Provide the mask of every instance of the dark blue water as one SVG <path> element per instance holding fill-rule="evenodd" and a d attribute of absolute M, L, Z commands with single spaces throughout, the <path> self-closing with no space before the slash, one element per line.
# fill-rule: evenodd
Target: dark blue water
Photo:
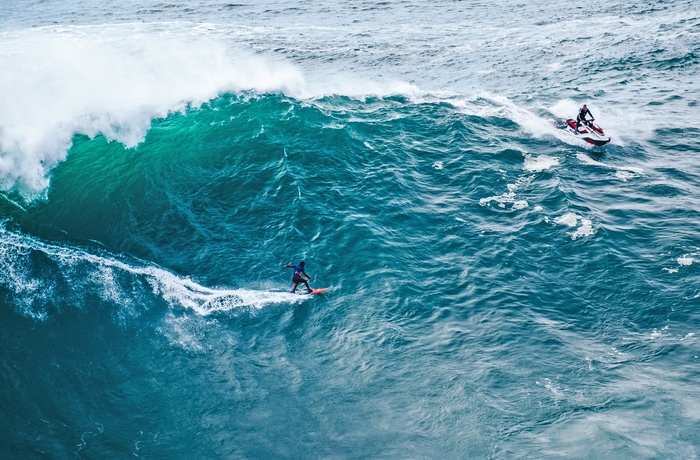
<path fill-rule="evenodd" d="M 250 4 L 69 1 L 51 4 L 28 0 L 0 6 L 0 330 L 0 453 L 9 458 L 697 458 L 700 443 L 699 332 L 700 230 L 699 95 L 700 15 L 692 2 L 589 5 L 400 2 L 302 5 L 286 1 Z M 552 126 L 555 117 L 572 117 L 584 102 L 613 141 L 604 147 L 591 146 Z M 284 265 L 303 261 L 322 296 L 290 294 L 292 271 Z"/>

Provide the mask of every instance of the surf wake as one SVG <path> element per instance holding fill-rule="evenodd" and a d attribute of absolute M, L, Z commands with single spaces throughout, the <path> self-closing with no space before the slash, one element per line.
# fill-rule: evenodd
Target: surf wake
<path fill-rule="evenodd" d="M 73 305 L 79 308 L 84 308 L 95 303 L 95 298 L 109 305 L 116 305 L 120 310 L 119 316 L 140 316 L 142 307 L 153 302 L 139 302 L 146 296 L 157 296 L 171 308 L 190 310 L 201 316 L 243 308 L 259 309 L 272 304 L 301 302 L 308 298 L 286 292 L 264 291 L 245 289 L 212 288 L 204 286 L 187 277 L 182 277 L 162 268 L 150 264 L 123 260 L 111 255 L 97 255 L 80 248 L 52 244 L 0 227 L 0 286 L 4 288 L 21 314 L 40 320 L 45 320 L 53 313 L 61 312 L 58 305 Z"/>

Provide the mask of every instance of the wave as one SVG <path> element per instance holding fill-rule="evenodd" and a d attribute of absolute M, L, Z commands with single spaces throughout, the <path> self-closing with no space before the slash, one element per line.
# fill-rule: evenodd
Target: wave
<path fill-rule="evenodd" d="M 522 102 L 513 97 L 489 93 L 429 92 L 402 81 L 377 81 L 348 74 L 311 75 L 304 72 L 295 64 L 271 55 L 254 54 L 220 33 L 213 33 L 202 26 L 162 24 L 127 24 L 83 27 L 49 27 L 0 33 L 0 64 L 4 70 L 0 77 L 0 104 L 4 109 L 0 114 L 0 187 L 7 199 L 21 207 L 39 198 L 44 198 L 57 165 L 65 160 L 76 143 L 76 136 L 100 137 L 133 150 L 144 143 L 155 122 L 167 121 L 179 113 L 191 117 L 196 110 L 227 110 L 219 104 L 229 95 L 283 95 L 293 99 L 292 105 L 312 105 L 326 116 L 325 123 L 345 122 L 343 113 L 367 123 L 366 113 L 378 110 L 392 111 L 391 102 L 414 104 L 415 108 L 448 106 L 469 117 L 467 123 L 485 123 L 506 129 L 508 136 L 512 121 L 528 135 L 538 139 L 553 138 L 573 144 L 571 138 L 552 128 L 548 120 L 552 116 L 572 117 L 581 101 L 567 99 Z M 651 139 L 663 124 L 658 115 L 666 106 L 631 113 L 626 109 L 588 101 L 601 124 L 618 145 Z M 380 122 L 391 121 L 394 116 L 405 116 L 400 109 L 396 115 L 386 115 Z M 419 116 L 434 116 L 429 110 Z M 373 104 L 378 101 L 389 100 L 388 104 Z M 494 134 L 481 132 L 475 135 L 490 136 Z M 373 139 L 363 139 L 370 146 Z M 363 104 L 352 104 L 353 98 Z"/>
<path fill-rule="evenodd" d="M 413 86 L 399 82 L 380 83 L 338 76 L 308 84 L 302 72 L 296 65 L 270 55 L 258 55 L 196 26 L 173 35 L 169 26 L 163 29 L 157 24 L 141 25 L 130 24 L 121 26 L 49 27 L 0 33 L 0 65 L 3 69 L 0 79 L 0 106 L 0 188 L 6 191 L 15 188 L 32 200 L 48 187 L 51 170 L 65 158 L 75 135 L 102 136 L 132 148 L 142 143 L 153 121 L 195 107 L 226 93 L 280 93 L 303 99 L 330 94 L 365 95 L 370 94 L 383 95 L 414 91 Z"/>
<path fill-rule="evenodd" d="M 74 135 L 83 134 L 92 137 L 101 134 L 128 147 L 134 147 L 142 142 L 153 120 L 202 104 L 225 92 L 248 90 L 260 92 L 296 91 L 304 84 L 301 72 L 292 65 L 226 47 L 223 43 L 199 36 L 176 37 L 131 27 L 126 32 L 118 27 L 45 28 L 0 34 L 0 46 L 6 51 L 1 54 L 0 100 L 3 110 L 0 114 L 0 183 L 5 191 L 18 186 L 26 195 L 33 196 L 47 188 L 51 169 L 66 156 Z"/>

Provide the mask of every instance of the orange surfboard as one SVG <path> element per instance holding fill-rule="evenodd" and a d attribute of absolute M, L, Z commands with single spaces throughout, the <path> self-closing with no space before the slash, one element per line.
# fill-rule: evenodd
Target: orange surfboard
<path fill-rule="evenodd" d="M 328 288 L 319 288 L 317 289 L 313 289 L 312 292 L 308 293 L 311 295 L 314 295 L 322 293 L 328 290 Z"/>

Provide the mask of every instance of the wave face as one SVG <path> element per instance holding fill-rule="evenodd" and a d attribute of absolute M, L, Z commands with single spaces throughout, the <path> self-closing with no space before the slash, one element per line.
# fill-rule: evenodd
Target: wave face
<path fill-rule="evenodd" d="M 0 5 L 0 333 L 1 451 L 9 458 L 95 458 L 128 456 L 170 458 L 697 458 L 698 404 L 700 213 L 698 40 L 700 22 L 692 2 L 590 5 L 565 11 L 540 0 L 517 6 L 422 2 L 301 5 L 284 2 L 225 4 L 203 0 L 181 5 L 142 1 L 103 5 L 78 0 L 55 5 L 29 0 L 19 10 Z M 552 119 L 572 116 L 584 101 L 614 141 L 594 148 L 554 128 Z M 293 295 L 289 263 L 305 260 L 314 286 L 330 288 L 322 296 Z"/>

